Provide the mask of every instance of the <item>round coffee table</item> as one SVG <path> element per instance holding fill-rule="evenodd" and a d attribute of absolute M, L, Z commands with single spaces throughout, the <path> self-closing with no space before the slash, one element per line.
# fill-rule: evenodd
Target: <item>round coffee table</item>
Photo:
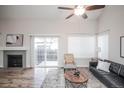
<path fill-rule="evenodd" d="M 84 73 L 83 74 L 81 73 L 80 72 L 79 76 L 74 75 L 75 71 L 76 70 L 67 70 L 66 72 L 65 70 L 64 76 L 66 80 L 70 82 L 73 87 L 75 87 L 75 86 L 79 88 L 82 84 L 84 86 L 82 87 L 87 87 L 87 83 L 88 79 L 87 75 Z"/>

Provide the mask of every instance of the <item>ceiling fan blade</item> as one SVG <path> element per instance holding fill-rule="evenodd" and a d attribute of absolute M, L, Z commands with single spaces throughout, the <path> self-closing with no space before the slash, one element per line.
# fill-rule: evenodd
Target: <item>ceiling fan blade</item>
<path fill-rule="evenodd" d="M 68 19 L 74 15 L 75 14 L 72 14 L 68 16 L 64 19 Z"/>
<path fill-rule="evenodd" d="M 88 17 L 86 13 L 85 12 L 82 16 L 83 19 L 87 19 Z"/>
<path fill-rule="evenodd" d="M 100 9 L 105 7 L 105 5 L 93 5 L 89 6 L 86 6 L 85 9 L 89 11 L 92 10 Z"/>
<path fill-rule="evenodd" d="M 58 9 L 70 10 L 73 10 L 75 8 L 63 7 L 58 7 Z"/>

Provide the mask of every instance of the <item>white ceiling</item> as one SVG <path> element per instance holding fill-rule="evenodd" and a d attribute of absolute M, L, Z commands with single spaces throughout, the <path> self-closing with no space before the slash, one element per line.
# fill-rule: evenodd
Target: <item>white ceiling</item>
<path fill-rule="evenodd" d="M 66 10 L 61 10 L 56 8 L 59 6 L 55 5 L 48 5 L 32 6 L 34 5 L 30 6 L 23 5 L 19 6 L 17 5 L 15 6 L 0 6 L 0 17 L 1 19 L 5 18 L 12 19 L 21 19 L 26 18 L 31 19 L 29 18 L 38 19 L 43 19 L 48 20 L 46 19 L 50 20 L 49 19 L 53 20 L 51 19 L 56 20 L 64 20 L 65 16 L 66 17 L 74 11 Z M 88 16 L 88 19 L 97 19 L 103 11 L 105 9 L 98 9 L 100 10 L 88 11 L 86 12 Z M 73 6 L 69 6 L 71 5 L 67 6 L 68 7 L 75 7 Z M 78 16 L 75 15 L 75 16 L 71 18 L 74 18 Z"/>

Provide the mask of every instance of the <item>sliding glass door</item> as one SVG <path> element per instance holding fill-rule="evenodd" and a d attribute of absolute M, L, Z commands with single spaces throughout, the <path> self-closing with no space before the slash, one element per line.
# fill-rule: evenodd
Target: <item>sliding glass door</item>
<path fill-rule="evenodd" d="M 58 45 L 58 39 L 59 41 L 58 37 L 34 37 L 34 57 L 35 67 L 40 66 L 41 67 L 54 66 L 58 66 L 58 49 L 59 51 L 58 47 L 59 43 Z"/>

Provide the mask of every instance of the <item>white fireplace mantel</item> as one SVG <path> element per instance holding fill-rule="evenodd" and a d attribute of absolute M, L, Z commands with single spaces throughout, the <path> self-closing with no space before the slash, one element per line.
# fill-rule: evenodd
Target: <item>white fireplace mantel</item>
<path fill-rule="evenodd" d="M 0 51 L 13 50 L 29 50 L 25 47 L 0 47 Z"/>
<path fill-rule="evenodd" d="M 30 52 L 29 51 L 30 49 L 26 47 L 0 47 L 0 68 L 3 68 L 4 66 L 4 58 L 3 60 L 4 56 L 4 52 L 7 51 L 25 51 L 26 53 L 26 67 L 30 67 L 31 65 L 30 60 L 29 62 L 30 58 Z"/>

